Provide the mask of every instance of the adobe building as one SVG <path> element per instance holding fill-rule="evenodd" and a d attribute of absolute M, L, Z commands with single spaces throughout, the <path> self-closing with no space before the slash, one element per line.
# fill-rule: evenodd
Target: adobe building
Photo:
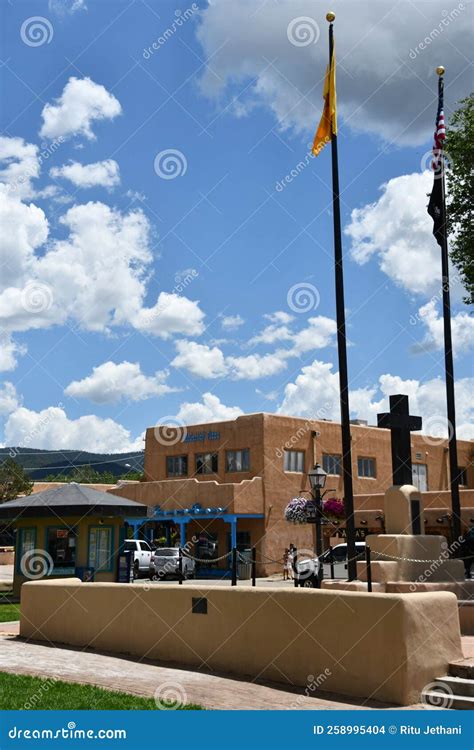
<path fill-rule="evenodd" d="M 260 575 L 280 571 L 283 551 L 290 543 L 307 552 L 314 548 L 313 529 L 309 525 L 294 526 L 284 520 L 284 508 L 291 499 L 310 489 L 306 473 L 318 461 L 328 474 L 326 486 L 331 491 L 325 497 L 343 498 L 343 484 L 341 467 L 341 429 L 339 423 L 323 420 L 311 420 L 261 413 L 241 416 L 234 420 L 172 429 L 168 427 L 149 428 L 146 433 L 144 482 L 111 489 L 111 493 L 129 498 L 154 508 L 154 519 L 160 526 L 160 532 L 148 524 L 147 535 L 165 534 L 167 543 L 194 544 L 192 555 L 208 557 L 212 567 L 222 570 L 228 563 L 228 559 L 211 563 L 235 546 L 241 551 L 257 546 Z M 357 538 L 384 531 L 383 494 L 392 483 L 390 431 L 358 422 L 351 425 L 356 529 Z M 442 534 L 449 538 L 451 533 L 448 448 L 447 441 L 419 434 L 412 434 L 413 483 L 421 490 L 425 520 L 425 533 Z M 463 526 L 467 528 L 474 523 L 474 469 L 472 463 L 474 442 L 458 441 Z M 345 536 L 344 520 L 324 526 L 325 545 Z"/>

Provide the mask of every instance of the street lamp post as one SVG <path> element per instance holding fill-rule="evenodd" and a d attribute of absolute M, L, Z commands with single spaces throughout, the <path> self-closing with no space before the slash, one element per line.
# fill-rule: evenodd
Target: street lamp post
<path fill-rule="evenodd" d="M 325 486 L 327 475 L 318 462 L 308 474 L 313 502 L 315 506 L 315 551 L 319 561 L 318 572 L 318 587 L 320 588 L 324 576 L 323 565 L 321 561 L 323 550 L 322 517 L 322 496 L 321 492 Z"/>

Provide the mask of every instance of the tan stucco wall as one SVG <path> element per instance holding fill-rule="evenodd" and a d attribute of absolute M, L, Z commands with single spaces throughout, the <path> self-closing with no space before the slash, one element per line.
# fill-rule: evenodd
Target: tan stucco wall
<path fill-rule="evenodd" d="M 22 637 L 125 653 L 176 663 L 183 666 L 231 673 L 250 679 L 272 680 L 304 687 L 316 676 L 326 673 L 323 689 L 348 695 L 371 698 L 403 705 L 417 701 L 424 686 L 445 671 L 449 661 L 462 658 L 457 601 L 455 594 L 376 594 L 267 588 L 246 589 L 214 587 L 206 592 L 208 615 L 191 613 L 192 599 L 202 593 L 195 587 L 165 586 L 140 587 L 123 584 L 86 584 L 72 579 L 61 583 L 43 581 L 25 584 L 22 590 L 20 633 Z"/>
<path fill-rule="evenodd" d="M 51 489 L 55 489 L 59 487 L 64 487 L 65 483 L 63 482 L 51 482 L 35 481 L 33 485 L 32 494 L 36 494 L 36 493 Z M 95 490 L 104 492 L 115 486 L 115 484 L 105 484 L 101 483 L 97 484 L 93 484 L 83 483 L 83 486 L 88 487 Z"/>
<path fill-rule="evenodd" d="M 263 513 L 263 481 L 259 476 L 251 480 L 244 480 L 240 483 L 219 483 L 215 480 L 207 481 L 199 481 L 193 478 L 166 480 L 140 483 L 118 487 L 109 490 L 110 493 L 150 506 L 160 505 L 163 510 L 189 508 L 196 503 L 200 504 L 204 507 L 222 507 L 229 513 Z"/>

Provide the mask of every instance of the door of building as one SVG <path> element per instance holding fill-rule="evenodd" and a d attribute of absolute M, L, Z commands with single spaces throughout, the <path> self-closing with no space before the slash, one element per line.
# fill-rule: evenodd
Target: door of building
<path fill-rule="evenodd" d="M 412 473 L 413 483 L 417 488 L 420 492 L 425 492 L 428 490 L 427 475 L 427 464 L 412 464 Z"/>

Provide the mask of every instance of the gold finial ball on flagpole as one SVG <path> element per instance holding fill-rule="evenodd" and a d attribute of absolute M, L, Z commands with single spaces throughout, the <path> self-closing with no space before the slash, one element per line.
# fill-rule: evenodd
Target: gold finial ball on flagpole
<path fill-rule="evenodd" d="M 436 73 L 440 76 L 444 75 L 445 71 L 445 70 L 444 66 L 438 66 L 436 69 Z"/>
<path fill-rule="evenodd" d="M 335 16 L 336 17 L 334 12 L 331 11 L 326 14 L 326 20 L 330 23 L 331 23 L 335 20 Z"/>

